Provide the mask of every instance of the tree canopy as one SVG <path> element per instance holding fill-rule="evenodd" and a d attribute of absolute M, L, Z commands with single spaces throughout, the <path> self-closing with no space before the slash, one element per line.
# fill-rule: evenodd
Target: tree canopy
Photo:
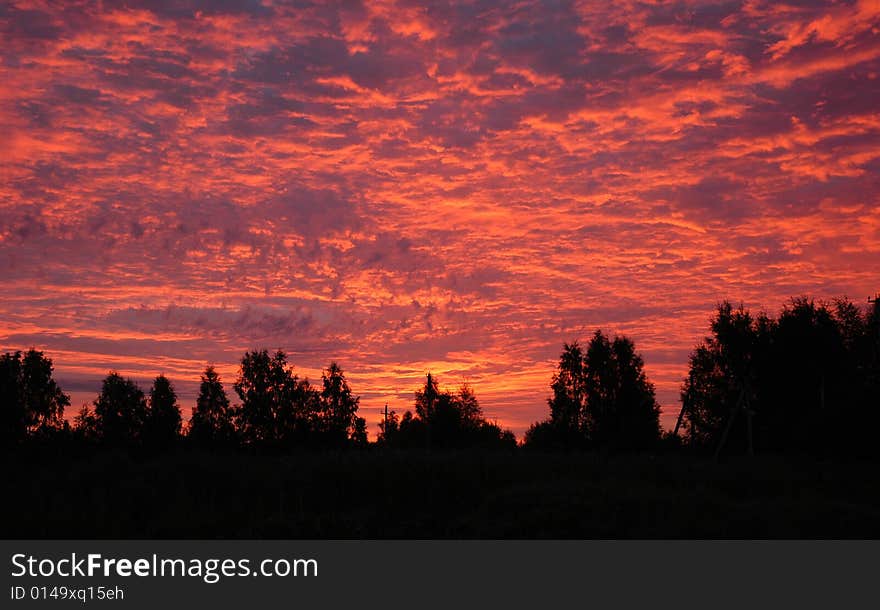
<path fill-rule="evenodd" d="M 336 447 L 366 443 L 366 424 L 357 414 L 360 399 L 353 394 L 340 366 L 334 361 L 323 371 L 321 389 L 312 386 L 306 378 L 299 378 L 287 364 L 287 355 L 279 350 L 272 356 L 265 350 L 247 352 L 242 359 L 238 378 L 233 387 L 241 400 L 235 416 L 235 430 L 245 444 L 291 444 Z"/>
<path fill-rule="evenodd" d="M 414 405 L 415 414 L 407 410 L 400 419 L 393 410 L 389 415 L 387 424 L 383 421 L 380 426 L 380 443 L 389 446 L 403 448 L 455 449 L 466 448 L 515 448 L 515 439 L 512 432 L 503 430 L 496 424 L 486 421 L 471 385 L 462 384 L 456 392 L 440 389 L 438 379 L 429 372 L 424 385 L 415 392 Z"/>
<path fill-rule="evenodd" d="M 361 442 L 361 429 L 365 435 L 365 421 L 357 416 L 359 397 L 354 396 L 342 370 L 336 362 L 332 362 L 322 374 L 322 387 L 318 403 L 318 409 L 316 420 L 316 427 L 320 434 L 324 435 L 331 445 L 343 445 L 350 441 Z"/>
<path fill-rule="evenodd" d="M 317 393 L 310 385 L 307 379 L 300 379 L 287 364 L 287 355 L 281 350 L 270 356 L 267 350 L 247 352 L 242 358 L 238 378 L 233 386 L 241 401 L 236 417 L 236 424 L 241 439 L 247 444 L 265 443 L 270 444 L 288 442 L 307 437 L 317 410 Z"/>
<path fill-rule="evenodd" d="M 685 442 L 697 446 L 719 444 L 723 428 L 731 427 L 727 442 L 733 452 L 747 443 L 746 419 L 735 417 L 742 397 L 754 417 L 753 441 L 757 449 L 778 451 L 871 453 L 876 451 L 872 432 L 880 422 L 880 390 L 877 355 L 880 351 L 880 336 L 876 304 L 864 312 L 845 298 L 828 304 L 801 297 L 790 300 L 775 319 L 762 312 L 754 317 L 743 305 L 735 308 L 728 302 L 720 303 L 710 323 L 711 334 L 697 345 L 690 357 L 689 371 L 682 388 L 682 429 Z"/>
<path fill-rule="evenodd" d="M 110 444 L 124 444 L 142 440 L 142 434 L 147 420 L 148 408 L 144 393 L 132 379 L 123 377 L 115 372 L 111 372 L 103 381 L 100 395 L 94 402 L 94 423 L 97 437 Z"/>
<path fill-rule="evenodd" d="M 149 408 L 145 419 L 144 438 L 146 443 L 162 447 L 166 447 L 174 443 L 179 438 L 182 422 L 181 415 L 176 393 L 170 381 L 164 375 L 160 375 L 154 380 L 149 399 Z"/>
<path fill-rule="evenodd" d="M 620 336 L 610 339 L 597 329 L 584 351 L 577 342 L 564 345 L 551 385 L 552 396 L 549 400 L 550 419 L 535 423 L 526 433 L 525 445 L 537 448 L 577 448 L 644 449 L 656 443 L 660 436 L 659 415 L 660 409 L 655 397 L 654 386 L 647 379 L 642 358 L 636 353 L 634 343 L 626 337 Z"/>
<path fill-rule="evenodd" d="M 52 361 L 40 351 L 31 348 L 24 355 L 20 352 L 0 354 L 0 434 L 4 443 L 12 443 L 20 441 L 30 435 L 46 432 L 63 427 L 63 411 L 70 403 L 69 396 L 63 393 L 54 379 Z"/>
<path fill-rule="evenodd" d="M 731 452 L 754 445 L 756 450 L 824 454 L 878 454 L 873 432 L 880 424 L 880 315 L 876 302 L 864 309 L 844 298 L 828 303 L 801 297 L 790 300 L 775 317 L 720 302 L 710 321 L 708 334 L 689 355 L 687 376 L 681 387 L 682 409 L 675 430 L 685 445 L 698 448 L 725 445 Z M 284 351 L 253 350 L 243 354 L 233 386 L 239 404 L 232 405 L 213 365 L 205 368 L 186 435 L 191 442 L 211 446 L 343 448 L 368 445 L 366 421 L 357 414 L 361 403 L 337 361 L 323 369 L 319 386 L 295 373 Z M 659 407 L 642 358 L 630 337 L 608 336 L 598 329 L 584 347 L 576 342 L 564 344 L 550 384 L 549 417 L 530 426 L 523 441 L 527 448 L 637 451 L 655 448 L 660 437 Z M 401 414 L 392 409 L 379 424 L 378 447 L 421 449 L 508 448 L 515 446 L 514 434 L 487 420 L 473 388 L 467 382 L 454 390 L 444 388 L 430 371 L 413 395 L 412 407 Z M 113 445 L 167 447 L 184 435 L 177 391 L 163 374 L 154 378 L 148 398 L 133 380 L 111 371 L 103 381 L 99 396 L 76 415 L 71 438 Z M 37 350 L 0 354 L 0 434 L 5 445 L 18 444 L 35 435 L 53 439 L 72 431 L 63 418 L 70 400 L 54 380 L 52 361 Z"/>
<path fill-rule="evenodd" d="M 235 434 L 233 419 L 233 412 L 227 395 L 219 377 L 214 367 L 209 365 L 202 374 L 199 392 L 190 422 L 189 435 L 195 442 L 205 445 L 222 444 L 228 444 L 233 441 Z"/>

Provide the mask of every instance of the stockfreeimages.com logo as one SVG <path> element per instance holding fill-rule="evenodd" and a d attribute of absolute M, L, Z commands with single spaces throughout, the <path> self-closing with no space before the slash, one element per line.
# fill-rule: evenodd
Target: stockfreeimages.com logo
<path fill-rule="evenodd" d="M 316 559 L 294 558 L 265 559 L 253 562 L 249 559 L 216 558 L 202 559 L 161 558 L 154 554 L 148 558 L 143 557 L 134 559 L 102 556 L 96 553 L 81 555 L 76 553 L 60 558 L 42 558 L 21 553 L 12 555 L 12 577 L 81 577 L 85 578 L 106 577 L 188 577 L 201 578 L 205 583 L 213 584 L 225 577 L 316 577 L 318 573 L 318 563 Z"/>

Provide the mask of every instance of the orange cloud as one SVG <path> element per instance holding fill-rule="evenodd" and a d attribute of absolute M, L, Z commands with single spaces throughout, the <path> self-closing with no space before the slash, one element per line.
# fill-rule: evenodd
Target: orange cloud
<path fill-rule="evenodd" d="M 385 402 L 402 412 L 428 369 L 452 386 L 469 379 L 490 416 L 520 432 L 545 413 L 549 381 L 561 344 L 601 329 L 629 334 L 642 352 L 664 408 L 674 414 L 688 355 L 717 299 L 730 298 L 773 310 L 791 295 L 871 295 L 880 253 L 877 146 L 880 55 L 877 2 L 716 5 L 701 3 L 444 3 L 385 2 L 346 6 L 250 2 L 226 6 L 197 0 L 184 7 L 136 1 L 124 9 L 18 2 L 1 17 L 3 81 L 0 93 L 0 254 L 4 261 L 0 349 L 40 346 L 55 358 L 61 382 L 81 397 L 97 391 L 100 378 L 111 367 L 145 381 L 163 371 L 192 403 L 200 369 L 210 361 L 230 383 L 242 351 L 253 347 L 285 348 L 299 371 L 314 378 L 332 358 L 342 362 L 372 424 Z"/>

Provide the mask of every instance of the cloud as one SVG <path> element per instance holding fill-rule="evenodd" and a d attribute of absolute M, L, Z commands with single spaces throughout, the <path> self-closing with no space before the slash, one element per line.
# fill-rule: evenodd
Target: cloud
<path fill-rule="evenodd" d="M 341 360 L 368 409 L 388 401 L 402 412 L 427 369 L 453 385 L 469 377 L 488 412 L 519 432 L 543 415 L 553 366 L 563 341 L 586 338 L 597 328 L 629 334 L 643 353 L 663 405 L 675 413 L 688 351 L 702 335 L 716 300 L 730 298 L 773 310 L 792 294 L 872 294 L 880 257 L 878 114 L 880 51 L 876 2 L 676 2 L 672 3 L 532 1 L 512 4 L 475 0 L 466 2 L 275 3 L 179 1 L 98 5 L 17 3 L 0 9 L 4 82 L 0 89 L 0 122 L 4 135 L 0 174 L 0 260 L 4 264 L 1 343 L 9 349 L 43 345 L 76 392 L 85 391 L 113 366 L 144 381 L 164 371 L 191 394 L 205 362 L 216 362 L 230 379 L 243 349 L 283 347 L 313 377 L 333 358 Z"/>

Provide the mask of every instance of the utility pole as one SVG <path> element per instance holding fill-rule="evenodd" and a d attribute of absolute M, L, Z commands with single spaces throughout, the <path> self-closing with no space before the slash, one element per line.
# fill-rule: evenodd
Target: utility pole
<path fill-rule="evenodd" d="M 875 317 L 879 313 L 878 310 L 880 310 L 880 292 L 874 298 L 868 297 L 867 301 L 869 305 L 873 305 L 875 310 Z M 871 313 L 869 309 L 868 314 L 870 319 Z M 878 334 L 880 334 L 880 327 L 878 327 Z"/>
<path fill-rule="evenodd" d="M 740 383 L 740 392 L 738 400 L 732 408 L 728 417 L 727 423 L 723 431 L 721 439 L 715 451 L 714 458 L 717 461 L 727 441 L 729 434 L 733 427 L 737 415 L 741 410 L 746 418 L 746 427 L 747 453 L 750 457 L 754 456 L 753 435 L 753 420 L 754 412 L 752 411 L 750 397 L 750 384 L 745 380 Z"/>
<path fill-rule="evenodd" d="M 683 421 L 683 418 L 685 414 L 686 407 L 686 403 L 683 399 L 682 403 L 682 407 L 678 416 L 673 432 L 673 436 L 677 438 L 680 427 Z"/>
<path fill-rule="evenodd" d="M 872 312 L 868 312 L 868 318 L 869 324 L 873 320 L 876 327 L 876 343 L 874 347 L 874 355 L 875 359 L 880 359 L 880 293 L 877 293 L 873 299 L 869 297 L 868 299 L 868 303 L 874 306 L 873 317 Z"/>

